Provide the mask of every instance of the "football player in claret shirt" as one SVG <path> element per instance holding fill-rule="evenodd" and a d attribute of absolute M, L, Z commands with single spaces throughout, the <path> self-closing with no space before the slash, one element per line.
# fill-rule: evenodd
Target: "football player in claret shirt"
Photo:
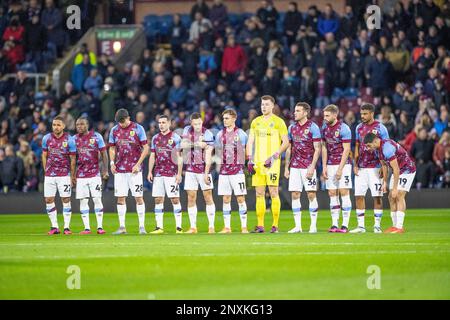
<path fill-rule="evenodd" d="M 227 109 L 222 113 L 224 129 L 218 132 L 216 136 L 216 154 L 219 159 L 217 165 L 217 171 L 219 172 L 218 191 L 218 195 L 223 197 L 223 207 L 224 229 L 219 233 L 231 233 L 231 198 L 234 191 L 239 207 L 239 214 L 241 222 L 241 233 L 248 233 L 247 224 L 247 206 L 245 200 L 245 196 L 247 193 L 244 170 L 245 162 L 245 146 L 247 142 L 247 136 L 244 131 L 235 125 L 237 114 L 235 110 L 231 109 Z"/>
<path fill-rule="evenodd" d="M 364 138 L 364 142 L 370 150 L 375 151 L 379 154 L 379 159 L 391 167 L 393 172 L 389 184 L 390 193 L 389 194 L 389 199 L 393 226 L 386 230 L 385 233 L 404 233 L 403 225 L 405 216 L 406 205 L 405 196 L 409 191 L 414 180 L 416 169 L 415 163 L 404 148 L 396 142 L 390 139 L 383 140 L 373 133 L 368 133 Z"/>
<path fill-rule="evenodd" d="M 55 196 L 58 191 L 63 204 L 64 230 L 64 234 L 68 235 L 73 233 L 70 231 L 71 209 L 71 190 L 75 183 L 76 153 L 76 147 L 74 139 L 68 133 L 64 132 L 65 126 L 64 119 L 60 116 L 56 116 L 52 122 L 52 132 L 45 135 L 42 141 L 42 163 L 44 170 L 44 196 L 48 215 L 51 222 L 51 228 L 48 234 L 51 235 L 60 233 L 57 218 L 57 210 L 55 204 Z"/>
<path fill-rule="evenodd" d="M 326 186 L 330 199 L 330 208 L 332 219 L 332 225 L 328 232 L 347 233 L 352 205 L 350 197 L 350 191 L 352 188 L 352 182 L 351 178 L 352 172 L 351 164 L 349 156 L 351 149 L 351 131 L 348 125 L 338 120 L 339 108 L 335 105 L 329 105 L 324 108 L 324 122 L 322 128 L 322 154 L 323 176 L 326 181 Z M 342 200 L 342 215 L 343 219 L 342 226 L 339 230 L 338 224 L 341 206 L 339 200 L 339 194 Z"/>
<path fill-rule="evenodd" d="M 180 152 L 181 137 L 170 129 L 170 119 L 165 115 L 160 115 L 158 121 L 159 128 L 160 132 L 153 136 L 151 143 L 150 154 L 148 179 L 152 184 L 152 195 L 155 200 L 155 207 L 156 229 L 150 233 L 155 234 L 164 233 L 163 221 L 164 209 L 164 199 L 166 195 L 172 202 L 176 225 L 176 233 L 182 233 L 182 210 L 180 202 L 179 185 L 182 180 L 182 173 L 183 161 Z"/>
<path fill-rule="evenodd" d="M 199 113 L 193 113 L 190 118 L 190 125 L 185 127 L 182 136 L 183 162 L 185 165 L 185 177 L 184 188 L 187 192 L 188 196 L 188 212 L 190 223 L 190 228 L 186 233 L 194 234 L 197 233 L 197 204 L 196 206 L 197 192 L 200 185 L 206 205 L 206 211 L 209 224 L 208 233 L 215 233 L 214 225 L 216 208 L 213 199 L 213 181 L 210 172 L 212 158 L 212 154 L 214 147 L 214 137 L 210 130 L 206 129 L 203 125 L 203 121 Z"/>
<path fill-rule="evenodd" d="M 83 223 L 85 229 L 79 234 L 91 234 L 89 218 L 89 197 L 92 196 L 97 222 L 97 234 L 104 234 L 103 223 L 102 183 L 102 179 L 107 180 L 109 176 L 108 171 L 108 158 L 106 148 L 103 137 L 98 133 L 93 130 L 89 131 L 89 122 L 87 118 L 79 118 L 76 122 L 76 127 L 77 133 L 74 137 L 77 151 L 76 190 L 76 198 L 80 200 L 80 210 Z M 102 172 L 100 176 L 99 157 L 102 157 Z"/>
<path fill-rule="evenodd" d="M 271 206 L 273 218 L 271 233 L 277 233 L 281 206 L 279 195 L 279 187 L 281 155 L 289 146 L 287 127 L 283 119 L 272 113 L 275 106 L 275 100 L 272 96 L 266 95 L 261 97 L 261 109 L 262 115 L 254 119 L 251 124 L 249 137 L 246 149 L 248 162 L 247 166 L 250 174 L 252 174 L 252 184 L 255 188 L 256 192 L 256 205 L 257 225 L 252 233 L 264 233 L 264 219 L 266 208 L 266 201 L 265 196 L 266 186 L 268 187 L 271 199 Z"/>
<path fill-rule="evenodd" d="M 354 162 L 355 186 L 356 214 L 357 214 L 358 227 L 350 231 L 352 233 L 362 233 L 366 232 L 364 220 L 366 207 L 365 202 L 365 196 L 368 189 L 370 189 L 374 205 L 374 233 L 382 233 L 381 224 L 383 209 L 382 197 L 387 188 L 381 177 L 387 175 L 387 166 L 381 166 L 377 153 L 368 149 L 363 140 L 366 134 L 373 133 L 384 140 L 389 138 L 388 132 L 385 126 L 374 119 L 375 106 L 371 104 L 367 103 L 362 105 L 360 109 L 361 123 L 356 127 L 355 134 L 356 141 Z"/>
<path fill-rule="evenodd" d="M 295 223 L 295 227 L 288 232 L 291 233 L 298 233 L 302 232 L 301 221 L 301 205 L 300 198 L 303 187 L 308 194 L 310 216 L 311 220 L 309 233 L 317 233 L 317 224 L 318 204 L 316 195 L 317 189 L 317 180 L 316 167 L 321 151 L 321 135 L 319 127 L 315 123 L 308 119 L 311 108 L 306 102 L 300 102 L 295 105 L 294 115 L 295 123 L 288 128 L 290 145 L 286 153 L 285 176 L 289 181 L 289 190 L 292 194 L 292 207 Z"/>
<path fill-rule="evenodd" d="M 115 195 L 117 198 L 117 206 L 119 221 L 119 229 L 112 234 L 126 234 L 125 219 L 127 209 L 126 204 L 126 199 L 131 189 L 131 195 L 135 198 L 139 224 L 139 234 L 146 234 L 145 225 L 145 205 L 143 197 L 143 184 L 142 163 L 149 152 L 149 148 L 146 135 L 144 128 L 140 125 L 131 121 L 127 109 L 120 109 L 116 112 L 115 119 L 118 124 L 111 129 L 109 137 L 109 150 L 111 171 L 114 176 L 114 183 Z"/>

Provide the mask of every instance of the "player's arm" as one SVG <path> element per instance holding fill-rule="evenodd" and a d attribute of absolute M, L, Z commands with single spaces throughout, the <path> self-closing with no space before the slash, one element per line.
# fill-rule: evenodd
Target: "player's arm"
<path fill-rule="evenodd" d="M 138 135 L 142 148 L 141 154 L 137 162 L 133 167 L 132 169 L 132 173 L 137 173 L 141 170 L 141 166 L 143 162 L 148 155 L 150 150 L 150 148 L 147 142 L 147 137 L 144 129 L 142 126 L 138 125 Z"/>
<path fill-rule="evenodd" d="M 110 165 L 112 174 L 116 174 L 115 158 L 116 156 L 116 147 L 113 145 L 111 145 L 109 149 L 109 151 Z"/>
<path fill-rule="evenodd" d="M 68 142 L 69 149 L 70 167 L 70 171 L 72 183 L 72 187 L 74 187 L 76 184 L 76 145 L 75 140 L 71 137 Z"/>
<path fill-rule="evenodd" d="M 46 172 L 46 167 L 48 155 L 48 151 L 43 151 L 42 154 L 41 158 L 42 162 L 43 172 L 44 170 L 44 176 Z"/>
<path fill-rule="evenodd" d="M 321 151 L 322 159 L 322 166 L 323 168 L 322 173 L 324 178 L 327 179 L 328 179 L 327 170 L 328 152 L 327 154 L 326 142 L 324 141 L 323 140 L 322 147 L 322 153 Z"/>
<path fill-rule="evenodd" d="M 398 163 L 397 158 L 394 158 L 389 161 L 391 167 L 393 172 L 393 186 L 391 192 L 391 197 L 395 199 L 398 195 L 398 185 L 399 181 L 400 169 Z M 386 173 L 386 178 L 383 177 L 384 180 L 387 185 L 387 175 Z"/>
<path fill-rule="evenodd" d="M 133 167 L 132 169 L 132 173 L 136 173 L 140 171 L 140 168 L 143 162 L 148 155 L 149 153 L 149 148 L 148 144 L 144 144 L 143 147 L 143 149 L 141 153 L 140 157 L 137 162 Z"/>
<path fill-rule="evenodd" d="M 155 161 L 156 157 L 155 152 L 151 151 L 153 152 L 150 152 L 150 155 L 148 167 L 148 174 L 147 178 L 149 182 L 153 182 L 153 170 L 155 165 Z"/>
<path fill-rule="evenodd" d="M 213 147 L 210 145 L 208 145 L 205 150 L 205 164 L 204 179 L 206 184 L 210 186 L 211 182 L 209 178 L 209 174 L 212 162 L 212 155 Z"/>
<path fill-rule="evenodd" d="M 255 140 L 253 124 L 253 120 L 252 122 L 246 147 L 246 151 L 247 169 L 249 173 L 249 174 L 254 175 L 256 172 L 255 168 L 253 151 Z"/>
<path fill-rule="evenodd" d="M 343 169 L 346 163 L 349 156 L 351 150 L 351 146 L 350 142 L 347 142 L 343 143 L 343 152 L 340 163 L 338 169 L 336 173 L 336 180 L 340 180 L 340 179 L 342 175 Z"/>
<path fill-rule="evenodd" d="M 291 149 L 292 147 L 290 143 L 287 149 L 286 148 L 285 159 L 285 171 L 284 175 L 286 179 L 290 179 L 289 178 L 290 173 L 289 170 L 291 155 Z"/>
<path fill-rule="evenodd" d="M 320 156 L 321 150 L 321 143 L 320 141 L 317 141 L 313 142 L 314 149 L 314 153 L 312 161 L 307 171 L 307 178 L 310 179 L 313 177 L 314 171 L 316 167 L 318 160 Z"/>
<path fill-rule="evenodd" d="M 356 175 L 358 175 L 358 173 L 359 169 L 357 163 L 358 165 L 359 155 L 359 143 L 357 140 L 355 144 L 354 157 L 354 162 L 353 167 L 355 176 Z"/>
<path fill-rule="evenodd" d="M 182 153 L 180 149 L 177 153 L 177 172 L 176 183 L 179 184 L 181 183 L 182 179 L 183 162 Z"/>
<path fill-rule="evenodd" d="M 107 149 L 105 149 L 100 152 L 102 161 L 102 165 L 103 169 L 102 176 L 104 180 L 107 180 L 109 178 L 108 169 L 108 154 L 106 150 Z"/>

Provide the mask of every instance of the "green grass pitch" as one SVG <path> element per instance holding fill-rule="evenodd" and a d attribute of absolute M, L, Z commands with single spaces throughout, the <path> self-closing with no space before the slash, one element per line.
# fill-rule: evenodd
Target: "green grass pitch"
<path fill-rule="evenodd" d="M 135 213 L 127 213 L 128 236 L 111 236 L 118 225 L 117 214 L 105 214 L 104 225 L 108 235 L 46 236 L 50 224 L 46 215 L 0 215 L 0 299 L 430 299 L 450 299 L 450 209 L 409 210 L 406 219 L 407 234 L 372 234 L 373 217 L 370 212 L 366 214 L 367 234 L 329 234 L 325 232 L 332 222 L 328 211 L 319 212 L 319 234 L 286 234 L 293 225 L 293 217 L 289 211 L 282 211 L 280 223 L 281 234 L 250 234 L 206 235 L 207 220 L 205 213 L 199 213 L 199 235 L 174 235 L 174 219 L 171 213 L 165 214 L 165 235 L 137 236 L 137 217 Z M 69 276 L 67 269 L 71 264 L 80 267 L 80 290 L 68 290 L 66 283 Z M 368 289 L 368 266 L 379 266 L 381 289 Z M 74 213 L 72 217 L 72 231 L 79 232 L 82 228 L 81 217 Z M 147 214 L 147 232 L 154 227 L 154 214 Z M 237 213 L 233 212 L 232 226 L 236 232 L 240 225 Z M 216 229 L 220 230 L 224 224 L 220 212 L 216 218 Z M 307 232 L 309 225 L 309 214 L 303 213 L 303 227 Z M 254 212 L 249 212 L 249 228 L 253 227 L 256 221 Z M 385 211 L 383 229 L 390 225 L 389 213 Z M 183 227 L 188 228 L 188 216 L 183 213 Z M 353 211 L 350 227 L 355 227 L 356 221 Z M 266 214 L 266 226 L 270 226 L 271 216 Z M 95 216 L 91 214 L 91 226 L 95 228 Z M 59 213 L 59 223 L 63 218 Z"/>

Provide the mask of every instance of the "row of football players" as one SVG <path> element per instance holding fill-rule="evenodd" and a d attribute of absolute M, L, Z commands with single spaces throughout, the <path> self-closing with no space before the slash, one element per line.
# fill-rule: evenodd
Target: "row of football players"
<path fill-rule="evenodd" d="M 243 131 L 235 126 L 236 114 L 233 110 L 224 110 L 223 117 L 225 128 L 214 137 L 211 132 L 203 127 L 200 114 L 191 115 L 191 125 L 185 128 L 182 137 L 169 130 L 170 120 L 162 115 L 159 119 L 159 133 L 152 138 L 151 149 L 148 145 L 144 128 L 131 121 L 127 111 L 123 109 L 117 111 L 116 118 L 117 124 L 111 131 L 109 139 L 109 154 L 111 171 L 114 175 L 115 192 L 120 227 L 114 234 L 125 234 L 126 198 L 130 190 L 136 200 L 140 234 L 145 234 L 145 205 L 143 195 L 142 163 L 150 151 L 149 172 L 148 179 L 153 182 L 152 194 L 155 200 L 156 233 L 163 233 L 164 196 L 168 196 L 172 202 L 176 225 L 176 232 L 181 233 L 182 214 L 179 198 L 179 187 L 182 177 L 183 164 L 186 172 L 184 185 L 188 195 L 189 233 L 197 233 L 196 220 L 197 216 L 196 199 L 198 187 L 203 191 L 209 223 L 209 233 L 215 232 L 215 206 L 212 195 L 213 183 L 210 173 L 212 152 L 215 146 L 220 146 L 222 163 L 219 169 L 219 195 L 223 196 L 224 233 L 230 233 L 231 197 L 233 191 L 237 198 L 242 232 L 247 233 L 247 207 L 245 201 L 244 148 L 247 143 L 248 170 L 254 175 L 252 180 L 255 187 L 276 187 L 276 192 L 271 192 L 274 221 L 271 232 L 278 232 L 279 202 L 277 186 L 279 181 L 279 155 L 287 149 L 287 165 L 284 176 L 289 179 L 289 189 L 292 193 L 292 205 L 296 226 L 289 232 L 301 232 L 301 216 L 300 193 L 304 189 L 308 194 L 311 219 L 310 233 L 316 232 L 317 202 L 315 195 L 317 188 L 315 167 L 322 151 L 323 166 L 329 192 L 332 221 L 330 232 L 347 232 L 351 208 L 349 193 L 351 186 L 351 166 L 349 157 L 351 133 L 349 128 L 337 119 L 338 109 L 333 104 L 324 109 L 324 124 L 322 131 L 308 119 L 310 108 L 306 103 L 298 103 L 295 108 L 295 124 L 289 127 L 288 135 L 274 123 L 285 123 L 272 113 L 274 104 L 273 98 L 265 96 L 261 98 L 261 108 L 263 115 L 253 121 L 249 140 Z M 70 200 L 72 186 L 76 186 L 76 196 L 80 201 L 80 210 L 85 229 L 82 234 L 90 234 L 88 199 L 92 196 L 97 220 L 97 234 L 105 233 L 102 226 L 103 210 L 101 198 L 101 178 L 108 178 L 108 155 L 101 135 L 88 129 L 88 121 L 82 118 L 77 120 L 77 135 L 71 137 L 65 132 L 63 119 L 57 116 L 52 123 L 53 132 L 43 138 L 43 163 L 45 170 L 44 196 L 52 226 L 49 234 L 59 233 L 54 197 L 58 191 L 63 201 L 64 233 L 70 234 L 71 205 Z M 404 197 L 410 186 L 415 173 L 414 164 L 401 147 L 387 137 L 387 130 L 379 123 L 373 119 L 374 109 L 372 105 L 366 104 L 361 107 L 362 122 L 357 129 L 357 150 L 355 156 L 356 189 L 358 226 L 353 232 L 364 232 L 364 196 L 369 187 L 374 198 L 375 214 L 375 232 L 381 232 L 380 225 L 382 209 L 381 197 L 386 188 L 386 179 L 381 179 L 378 172 L 383 159 L 393 167 L 390 198 L 393 227 L 390 232 L 403 232 Z M 258 137 L 272 138 L 279 134 L 279 149 L 262 162 Z M 264 232 L 263 220 L 258 214 L 258 224 L 254 232 Z M 343 219 L 342 227 L 338 228 L 340 210 L 339 195 L 341 195 Z M 104 171 L 100 176 L 99 153 L 103 162 Z M 257 188 L 257 215 L 261 196 Z M 267 128 L 257 128 L 261 121 L 267 123 Z M 181 157 L 181 150 L 188 150 L 185 155 Z M 387 176 L 385 168 L 382 175 Z"/>

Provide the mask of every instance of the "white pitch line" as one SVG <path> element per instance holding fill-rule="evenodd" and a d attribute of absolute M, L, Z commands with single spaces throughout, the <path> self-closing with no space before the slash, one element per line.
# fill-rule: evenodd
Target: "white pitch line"
<path fill-rule="evenodd" d="M 291 257 L 307 255 L 349 255 L 347 256 L 356 255 L 378 255 L 382 254 L 395 255 L 402 255 L 421 254 L 425 253 L 430 254 L 445 254 L 450 253 L 450 250 L 442 251 L 421 251 L 419 252 L 415 250 L 396 250 L 394 251 L 361 251 L 357 252 L 341 251 L 332 251 L 328 252 L 322 251 L 298 252 L 294 253 L 290 252 L 289 253 L 271 252 L 245 253 L 234 254 L 230 253 L 214 253 L 180 254 L 171 254 L 163 253 L 159 255 L 150 255 L 144 256 L 140 254 L 138 255 L 96 255 L 74 256 L 66 257 L 68 256 L 43 256 L 41 255 L 32 257 L 18 256 L 7 256 L 0 257 L 0 261 L 21 260 L 67 260 L 80 259 L 113 258 L 158 258 L 162 257 L 166 258 L 175 257 L 225 257 L 248 256 L 287 256 Z"/>

